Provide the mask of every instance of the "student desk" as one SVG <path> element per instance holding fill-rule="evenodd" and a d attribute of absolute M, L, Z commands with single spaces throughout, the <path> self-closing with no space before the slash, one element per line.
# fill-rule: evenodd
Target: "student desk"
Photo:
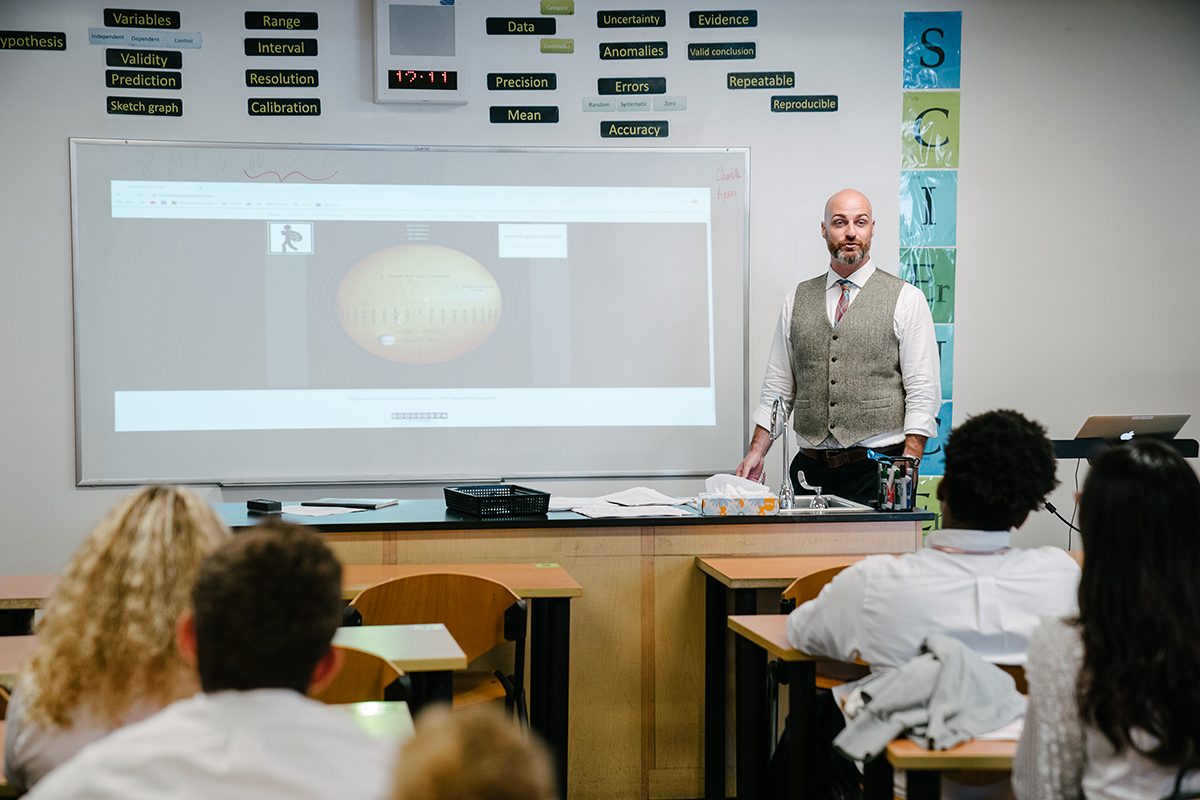
<path fill-rule="evenodd" d="M 11 689 L 21 668 L 33 652 L 36 642 L 36 636 L 30 635 L 20 636 L 0 636 L 0 685 Z"/>
<path fill-rule="evenodd" d="M 971 740 L 945 750 L 927 751 L 914 741 L 899 738 L 888 745 L 885 758 L 878 758 L 868 764 L 864 782 L 865 800 L 893 800 L 893 769 L 906 769 L 907 797 L 911 800 L 939 800 L 941 793 L 941 776 L 943 772 L 964 771 L 984 771 L 1011 772 L 1017 744 L 1014 740 Z"/>
<path fill-rule="evenodd" d="M 427 702 L 452 702 L 452 682 L 451 671 L 466 668 L 468 662 L 464 652 L 443 624 L 439 623 L 404 625 L 376 625 L 356 627 L 341 627 L 335 632 L 333 644 L 350 647 L 373 653 L 387 660 L 410 676 L 413 684 L 413 709 L 418 712 Z"/>
<path fill-rule="evenodd" d="M 705 797 L 709 800 L 721 800 L 725 797 L 726 715 L 726 678 L 728 671 L 726 648 L 726 626 L 728 593 L 732 590 L 734 613 L 738 615 L 756 614 L 756 593 L 758 589 L 774 588 L 781 591 L 798 578 L 833 566 L 845 566 L 865 558 L 867 554 L 842 554 L 838 555 L 699 557 L 695 559 L 696 567 L 706 575 L 705 624 Z M 736 687 L 757 671 L 758 659 L 763 661 L 762 670 L 766 668 L 761 643 L 743 636 L 734 639 Z M 738 742 L 742 734 L 742 712 L 738 709 Z M 741 751 L 739 746 L 738 785 L 742 784 Z M 807 672 L 813 668 L 809 665 L 797 668 Z M 761 749 L 752 749 L 748 752 L 766 752 Z M 739 788 L 738 797 L 746 797 Z M 780 640 L 786 647 L 786 636 Z"/>
<path fill-rule="evenodd" d="M 574 598 L 531 595 L 530 721 L 552 745 L 563 798 L 577 794 L 600 800 L 664 800 L 705 794 L 705 574 L 696 568 L 696 556 L 816 555 L 834 553 L 902 552 L 920 546 L 922 525 L 932 517 L 923 513 L 814 514 L 801 517 L 713 517 L 590 519 L 565 511 L 524 519 L 482 520 L 446 510 L 443 499 L 403 500 L 398 506 L 337 516 L 309 518 L 283 515 L 283 519 L 320 530 L 344 564 L 354 566 L 437 565 L 557 564 L 570 575 L 581 595 Z M 551 634 L 570 640 L 568 670 L 546 674 Z M 229 526 L 238 529 L 257 523 L 240 502 L 213 505 Z M 715 781 L 729 784 L 723 760 L 713 772 Z"/>

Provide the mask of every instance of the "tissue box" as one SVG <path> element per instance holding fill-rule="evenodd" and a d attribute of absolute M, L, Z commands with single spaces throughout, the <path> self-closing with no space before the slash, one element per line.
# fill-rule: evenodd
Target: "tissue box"
<path fill-rule="evenodd" d="M 761 497 L 728 497 L 703 493 L 699 495 L 701 514 L 708 516 L 753 516 L 776 515 L 778 511 L 778 499 L 774 494 Z"/>

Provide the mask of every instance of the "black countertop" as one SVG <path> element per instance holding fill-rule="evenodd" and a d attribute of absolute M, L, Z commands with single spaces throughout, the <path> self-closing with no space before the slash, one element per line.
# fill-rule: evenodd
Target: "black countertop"
<path fill-rule="evenodd" d="M 500 528 L 571 528 L 762 524 L 849 522 L 857 523 L 931 521 L 935 514 L 925 511 L 806 514 L 781 516 L 703 516 L 687 507 L 688 516 L 676 516 L 592 519 L 570 511 L 551 511 L 544 515 L 480 518 L 447 509 L 444 501 L 439 499 L 400 500 L 395 506 L 343 514 L 315 517 L 281 514 L 256 514 L 248 512 L 244 503 L 220 503 L 213 506 L 228 526 L 235 529 L 253 526 L 264 519 L 277 518 L 326 532 L 348 532 L 443 529 L 448 530 Z M 283 506 L 294 505 L 301 501 L 283 500 Z"/>

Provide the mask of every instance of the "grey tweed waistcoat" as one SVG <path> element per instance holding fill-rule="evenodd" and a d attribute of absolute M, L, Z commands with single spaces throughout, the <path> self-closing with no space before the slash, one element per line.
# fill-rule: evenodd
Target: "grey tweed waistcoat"
<path fill-rule="evenodd" d="M 904 428 L 905 398 L 899 360 L 899 345 L 893 322 L 896 304 L 904 281 L 876 268 L 836 327 L 831 326 L 826 308 L 826 275 L 798 284 L 795 294 L 791 328 L 796 399 L 793 421 L 795 431 L 814 445 L 823 442 L 830 433 L 845 447 L 882 433 Z"/>

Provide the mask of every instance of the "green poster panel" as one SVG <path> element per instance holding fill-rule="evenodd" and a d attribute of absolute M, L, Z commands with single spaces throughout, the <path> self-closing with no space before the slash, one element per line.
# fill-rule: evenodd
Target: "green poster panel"
<path fill-rule="evenodd" d="M 942 518 L 940 502 L 937 498 L 937 488 L 941 481 L 941 476 L 919 476 L 917 493 L 914 503 L 917 508 L 935 513 L 935 520 L 923 522 L 922 528 L 923 534 L 927 534 L 931 531 L 942 529 Z"/>
<path fill-rule="evenodd" d="M 924 293 L 935 323 L 944 324 L 954 323 L 956 250 L 952 248 L 901 248 L 899 258 L 899 273 L 901 278 L 917 287 Z"/>
<path fill-rule="evenodd" d="M 941 168 L 957 169 L 959 156 L 959 125 L 961 92 L 927 91 L 923 92 L 904 92 L 903 97 L 902 146 L 902 167 L 906 169 Z"/>

